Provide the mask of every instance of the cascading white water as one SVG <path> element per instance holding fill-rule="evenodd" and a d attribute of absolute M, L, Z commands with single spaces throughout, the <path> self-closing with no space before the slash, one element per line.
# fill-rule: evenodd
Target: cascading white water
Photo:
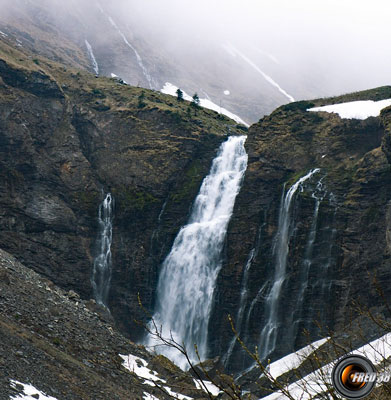
<path fill-rule="evenodd" d="M 85 41 L 86 47 L 90 58 L 93 66 L 94 72 L 95 70 L 96 75 L 99 75 L 99 67 L 93 52 L 92 46 L 90 44 L 86 39 Z"/>
<path fill-rule="evenodd" d="M 97 246 L 98 250 L 97 255 L 94 260 L 92 278 L 91 280 L 93 289 L 94 297 L 97 303 L 107 308 L 107 302 L 111 279 L 112 270 L 111 255 L 112 233 L 113 212 L 114 204 L 114 200 L 111 194 L 107 193 L 102 203 L 100 204 L 98 213 L 99 231 L 97 242 Z"/>
<path fill-rule="evenodd" d="M 307 287 L 308 283 L 308 276 L 310 268 L 312 264 L 313 249 L 316 236 L 317 227 L 319 210 L 321 202 L 324 196 L 323 176 L 318 182 L 314 192 L 311 195 L 315 202 L 313 217 L 309 233 L 303 262 L 302 275 L 301 282 L 301 286 L 298 299 L 298 308 L 301 308 L 301 304 L 303 303 L 305 291 Z"/>
<path fill-rule="evenodd" d="M 292 223 L 290 215 L 291 211 L 292 201 L 298 189 L 302 188 L 302 184 L 321 170 L 317 168 L 312 170 L 307 174 L 299 179 L 288 191 L 284 197 L 285 185 L 283 191 L 281 201 L 279 214 L 278 229 L 274 244 L 273 253 L 276 261 L 273 280 L 270 292 L 266 298 L 265 303 L 265 324 L 261 332 L 259 347 L 259 354 L 262 361 L 275 349 L 279 326 L 279 320 L 278 316 L 279 308 L 279 303 L 281 292 L 286 276 L 287 259 L 289 251 L 289 241 L 291 234 L 291 227 Z"/>
<path fill-rule="evenodd" d="M 209 175 L 204 179 L 198 195 L 195 200 L 188 224 L 181 228 L 173 244 L 171 251 L 163 263 L 160 274 L 157 288 L 155 312 L 153 318 L 157 326 L 162 328 L 162 336 L 169 339 L 172 335 L 174 340 L 185 346 L 192 362 L 198 361 L 194 345 L 197 345 L 201 360 L 207 356 L 207 348 L 208 326 L 216 280 L 221 267 L 221 253 L 228 224 L 247 164 L 247 156 L 244 146 L 246 136 L 230 137 L 221 146 L 216 157 L 213 161 Z M 146 346 L 154 346 L 157 351 L 167 356 L 183 369 L 187 364 L 186 359 L 174 349 L 162 346 L 153 337 L 147 336 Z"/>
<path fill-rule="evenodd" d="M 290 328 L 289 326 L 291 338 L 295 338 L 298 332 L 298 328 L 302 322 L 303 305 L 305 296 L 308 286 L 310 270 L 313 262 L 313 255 L 314 245 L 316 238 L 319 211 L 320 205 L 325 195 L 325 188 L 323 183 L 324 175 L 319 180 L 311 196 L 315 201 L 315 203 L 313 215 L 307 242 L 305 249 L 303 262 L 301 267 L 301 271 L 299 279 L 300 286 L 296 302 L 296 312 L 292 315 L 293 319 Z"/>

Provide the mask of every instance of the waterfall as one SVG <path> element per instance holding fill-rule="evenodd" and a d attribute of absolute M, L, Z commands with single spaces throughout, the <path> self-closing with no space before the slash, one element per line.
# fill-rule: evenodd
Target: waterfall
<path fill-rule="evenodd" d="M 90 58 L 93 66 L 93 68 L 97 76 L 99 73 L 99 67 L 93 52 L 92 46 L 90 44 L 86 39 L 85 42 L 88 52 Z"/>
<path fill-rule="evenodd" d="M 229 221 L 231 217 L 236 197 L 240 189 L 242 179 L 247 166 L 247 156 L 244 146 L 246 136 L 230 137 L 221 146 L 216 157 L 213 161 L 209 175 L 204 179 L 199 192 L 195 200 L 188 223 L 182 227 L 174 241 L 172 248 L 162 265 L 157 287 L 155 312 L 153 318 L 157 326 L 162 328 L 162 334 L 166 339 L 171 337 L 177 342 L 184 345 L 192 362 L 197 362 L 198 358 L 194 346 L 197 345 L 199 355 L 203 360 L 207 355 L 208 324 L 211 311 L 216 280 L 221 267 L 221 253 Z M 164 354 L 182 368 L 186 367 L 187 363 L 186 358 L 174 349 L 163 346 L 154 338 L 150 336 L 146 339 L 147 346 L 154 346 L 158 352 Z"/>
<path fill-rule="evenodd" d="M 239 330 L 243 320 L 243 316 L 248 296 L 248 290 L 247 288 L 249 271 L 253 260 L 255 252 L 255 247 L 250 251 L 245 267 L 243 277 L 241 290 L 240 295 L 240 300 L 239 307 L 237 315 L 235 322 L 236 329 L 240 334 Z M 226 367 L 228 365 L 235 345 L 236 344 L 237 336 L 235 335 L 231 340 L 230 344 L 226 353 L 222 360 L 222 361 Z"/>
<path fill-rule="evenodd" d="M 302 264 L 300 276 L 299 280 L 300 286 L 295 308 L 297 313 L 292 314 L 292 322 L 290 327 L 287 328 L 291 331 L 291 337 L 294 338 L 297 336 L 299 327 L 302 321 L 303 307 L 305 295 L 308 288 L 310 271 L 313 261 L 313 253 L 316 236 L 318 222 L 318 218 L 320 205 L 325 195 L 325 189 L 323 183 L 324 175 L 318 182 L 311 196 L 315 201 L 313 216 L 304 253 L 304 258 Z"/>
<path fill-rule="evenodd" d="M 302 190 L 302 184 L 321 170 L 317 168 L 312 170 L 304 176 L 299 179 L 287 192 L 285 196 L 285 184 L 283 189 L 279 213 L 278 228 L 273 249 L 273 255 L 275 258 L 274 276 L 270 291 L 265 301 L 265 323 L 261 332 L 259 345 L 260 353 L 260 359 L 265 360 L 268 355 L 272 353 L 276 345 L 279 326 L 279 307 L 280 297 L 283 285 L 286 278 L 286 273 L 287 259 L 289 251 L 289 242 L 291 235 L 291 228 L 292 222 L 290 217 L 293 200 L 296 193 L 299 188 Z"/>
<path fill-rule="evenodd" d="M 149 85 L 149 89 L 154 89 L 153 80 L 147 69 L 144 64 L 142 59 L 138 52 L 132 44 L 128 41 L 126 37 L 123 33 L 119 28 L 118 26 L 110 16 L 108 16 L 109 21 L 113 27 L 117 30 L 118 33 L 122 38 L 124 42 L 134 53 L 136 57 L 138 64 L 142 71 Z"/>
<path fill-rule="evenodd" d="M 242 282 L 241 286 L 239 306 L 236 318 L 234 322 L 237 333 L 239 335 L 241 334 L 245 310 L 247 306 L 248 296 L 249 293 L 248 288 L 249 273 L 254 259 L 258 256 L 261 239 L 262 231 L 266 224 L 264 221 L 259 227 L 255 243 L 255 247 L 251 249 L 251 250 L 247 258 L 243 274 Z M 222 359 L 223 364 L 227 367 L 228 366 L 234 350 L 235 346 L 237 342 L 237 335 L 234 335 L 229 345 L 226 353 Z M 246 335 L 248 331 L 248 319 L 246 318 L 244 329 L 243 333 Z"/>
<path fill-rule="evenodd" d="M 112 232 L 113 210 L 114 204 L 114 200 L 111 194 L 107 193 L 102 203 L 100 204 L 98 213 L 99 231 L 97 242 L 98 253 L 94 260 L 92 278 L 91 280 L 93 289 L 94 297 L 97 303 L 107 308 L 107 300 L 110 287 L 112 269 L 111 256 Z"/>

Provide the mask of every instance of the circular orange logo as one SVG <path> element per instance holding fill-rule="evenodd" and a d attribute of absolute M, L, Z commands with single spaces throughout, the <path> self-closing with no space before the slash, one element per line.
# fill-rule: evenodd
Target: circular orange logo
<path fill-rule="evenodd" d="M 367 396 L 373 389 L 375 385 L 377 377 L 376 371 L 372 363 L 366 357 L 355 355 L 343 357 L 334 367 L 332 373 L 332 380 L 335 390 L 342 396 L 350 400 L 361 399 Z"/>

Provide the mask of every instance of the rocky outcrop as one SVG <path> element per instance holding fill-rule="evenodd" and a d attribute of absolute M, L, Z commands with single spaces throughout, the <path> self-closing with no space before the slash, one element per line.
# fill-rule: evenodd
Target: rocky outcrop
<path fill-rule="evenodd" d="M 243 133 L 232 120 L 221 118 L 213 111 L 190 109 L 187 102 L 178 103 L 174 98 L 150 91 L 145 91 L 143 103 L 138 100 L 144 90 L 120 84 L 113 79 L 101 78 L 76 70 L 70 70 L 42 58 L 38 64 L 32 63 L 28 51 L 21 52 L 2 43 L 3 53 L 0 72 L 0 212 L 1 216 L 0 245 L 23 262 L 64 289 L 77 291 L 84 300 L 92 297 L 91 278 L 93 260 L 96 255 L 95 243 L 98 233 L 98 208 L 106 192 L 110 191 L 115 199 L 112 252 L 113 260 L 112 287 L 109 298 L 109 307 L 119 327 L 135 340 L 144 332 L 133 320 L 147 320 L 138 303 L 137 294 L 147 308 L 152 308 L 159 265 L 168 251 L 179 227 L 186 221 L 192 202 L 216 152 L 228 129 L 233 133 Z"/>

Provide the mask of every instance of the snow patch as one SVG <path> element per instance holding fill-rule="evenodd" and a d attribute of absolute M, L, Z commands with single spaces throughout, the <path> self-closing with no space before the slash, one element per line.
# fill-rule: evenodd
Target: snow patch
<path fill-rule="evenodd" d="M 10 397 L 10 400 L 35 400 L 39 397 L 39 400 L 57 400 L 57 399 L 51 396 L 49 396 L 37 389 L 33 386 L 29 384 L 24 384 L 16 380 L 10 380 L 10 386 L 15 389 L 19 386 L 23 386 L 23 394 L 20 394 L 13 396 Z"/>
<path fill-rule="evenodd" d="M 140 357 L 135 356 L 130 354 L 128 355 L 122 355 L 118 355 L 124 360 L 122 365 L 131 372 L 135 373 L 138 376 L 143 379 L 145 379 L 143 383 L 152 386 L 156 386 L 164 388 L 171 396 L 179 400 L 192 400 L 192 398 L 172 391 L 170 387 L 163 385 L 166 384 L 166 380 L 158 377 L 156 371 L 153 371 L 147 368 L 148 363 Z M 144 395 L 152 397 L 144 397 L 145 400 L 154 400 L 154 396 L 144 393 Z"/>
<path fill-rule="evenodd" d="M 337 113 L 341 118 L 348 119 L 359 119 L 363 120 L 369 117 L 375 117 L 380 115 L 381 110 L 391 105 L 391 99 L 385 99 L 387 100 L 375 101 L 370 100 L 364 101 L 356 101 L 343 103 L 310 108 L 306 111 L 317 112 L 322 112 Z"/>
<path fill-rule="evenodd" d="M 287 97 L 290 102 L 294 102 L 296 100 L 291 95 L 286 92 L 283 88 L 268 75 L 263 71 L 250 59 L 229 43 L 225 45 L 224 44 L 224 48 L 229 48 L 231 53 L 234 53 L 238 55 L 249 65 L 259 73 L 261 74 L 266 81 L 276 88 L 281 93 L 286 97 Z"/>
<path fill-rule="evenodd" d="M 335 359 L 334 361 L 311 373 L 299 380 L 287 386 L 286 389 L 293 398 L 297 398 L 303 400 L 309 400 L 314 398 L 314 396 L 327 392 L 328 388 L 331 384 L 331 373 L 336 361 Z M 369 359 L 374 365 L 378 365 L 383 361 L 391 356 L 391 332 L 353 351 L 349 354 L 354 354 L 361 355 Z M 289 398 L 280 392 L 276 392 L 261 399 L 264 400 L 280 400 L 287 399 Z"/>
<path fill-rule="evenodd" d="M 143 399 L 146 400 L 159 400 L 158 398 L 150 394 L 151 393 L 144 392 L 143 395 Z"/>
<path fill-rule="evenodd" d="M 307 357 L 311 354 L 317 349 L 329 340 L 329 338 L 323 338 L 305 347 L 278 360 L 272 363 L 268 367 L 270 375 L 276 378 L 284 374 L 289 371 L 298 367 L 304 360 Z"/>
<path fill-rule="evenodd" d="M 0 30 L 0 34 L 4 37 L 8 37 L 8 34 L 5 33 L 1 31 Z"/>
<path fill-rule="evenodd" d="M 155 386 L 153 382 L 158 382 L 165 383 L 166 381 L 158 377 L 156 372 L 151 370 L 147 368 L 148 363 L 143 359 L 139 357 L 134 356 L 130 354 L 131 355 L 119 355 L 124 360 L 123 365 L 125 368 L 134 373 L 141 378 L 145 379 L 144 383 L 149 384 L 147 385 Z"/>
<path fill-rule="evenodd" d="M 218 387 L 211 382 L 209 381 L 202 381 L 203 385 L 202 385 L 200 381 L 196 379 L 193 379 L 195 384 L 197 388 L 198 389 L 206 391 L 204 386 L 206 386 L 207 390 L 214 396 L 217 396 L 221 391 Z"/>
<path fill-rule="evenodd" d="M 210 100 L 209 99 L 201 98 L 200 103 L 201 106 L 215 111 L 223 114 L 234 120 L 238 123 L 248 127 L 249 125 L 243 120 L 240 117 L 224 108 L 219 106 Z M 162 93 L 174 96 L 177 96 L 176 92 L 178 87 L 168 82 L 166 82 L 164 86 L 161 90 Z M 188 101 L 192 101 L 192 97 L 183 91 L 183 98 Z"/>
<path fill-rule="evenodd" d="M 224 95 L 230 95 L 230 91 L 228 90 L 224 90 Z"/>

